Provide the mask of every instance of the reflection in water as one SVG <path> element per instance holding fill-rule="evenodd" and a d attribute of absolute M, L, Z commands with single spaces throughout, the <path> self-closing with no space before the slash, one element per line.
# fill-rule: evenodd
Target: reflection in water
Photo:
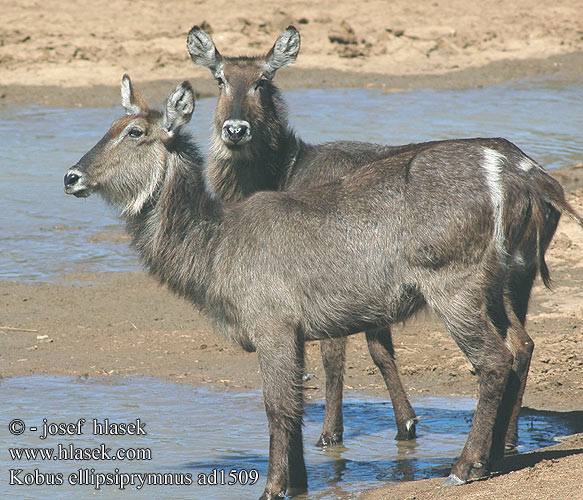
<path fill-rule="evenodd" d="M 0 454 L 0 467 L 5 471 L 16 468 L 68 475 L 80 469 L 93 469 L 97 472 L 146 473 L 190 474 L 195 483 L 191 486 L 146 486 L 139 491 L 129 486 L 122 495 L 130 499 L 156 498 L 221 500 L 225 498 L 256 498 L 261 494 L 267 470 L 268 432 L 260 391 L 245 393 L 225 392 L 174 384 L 153 378 L 114 378 L 81 380 L 69 377 L 33 376 L 0 380 L 0 439 L 5 449 L 19 447 L 56 447 L 60 444 L 86 448 L 99 447 L 102 442 L 113 451 L 121 447 L 151 449 L 152 460 L 118 461 L 92 461 L 10 460 L 8 452 Z M 344 421 L 346 430 L 344 445 L 322 450 L 315 445 L 320 433 L 324 407 L 323 402 L 307 403 L 304 436 L 305 453 L 310 492 L 297 498 L 308 500 L 356 499 L 357 493 L 371 487 L 379 487 L 387 482 L 446 476 L 465 441 L 475 404 L 472 399 L 420 398 L 412 402 L 420 418 L 417 441 L 398 442 L 393 439 L 396 432 L 391 405 L 379 398 L 350 392 L 346 394 Z M 573 433 L 576 429 L 559 414 L 550 412 L 529 412 L 520 421 L 520 452 L 551 444 L 555 436 Z M 8 432 L 8 422 L 20 418 L 28 427 L 41 426 L 43 417 L 49 422 L 76 422 L 83 417 L 88 423 L 82 435 L 54 436 L 40 441 L 40 431 L 14 435 Z M 116 422 L 131 422 L 140 417 L 148 434 L 144 436 L 93 436 L 89 424 L 94 418 Z M 95 495 L 100 499 L 119 498 L 120 492 L 113 486 L 96 491 L 90 486 L 65 485 L 54 487 L 52 499 L 75 500 Z M 258 471 L 259 479 L 255 485 L 198 486 L 196 481 L 201 473 L 207 478 L 244 470 L 245 475 L 252 470 Z M 47 498 L 46 486 L 10 487 L 7 474 L 0 475 L 0 497 L 39 500 Z"/>
<path fill-rule="evenodd" d="M 124 239 L 103 237 L 104 234 L 118 234 L 123 230 L 112 212 L 96 196 L 85 200 L 73 200 L 63 194 L 63 175 L 106 131 L 110 123 L 120 115 L 120 107 L 109 109 L 49 109 L 37 106 L 5 106 L 0 108 L 0 196 L 3 204 L 0 244 L 3 253 L 0 262 L 0 280 L 46 281 L 71 272 L 86 270 L 97 272 L 135 270 L 141 266 Z M 397 144 L 458 137 L 485 136 L 505 136 L 543 165 L 550 168 L 581 162 L 583 118 L 583 103 L 578 85 L 546 80 L 539 80 L 466 90 L 426 90 L 410 92 L 388 93 L 373 89 L 338 89 L 285 91 L 291 113 L 291 123 L 301 137 L 313 143 L 342 139 Z M 215 99 L 202 99 L 189 126 L 200 145 L 206 148 Z"/>

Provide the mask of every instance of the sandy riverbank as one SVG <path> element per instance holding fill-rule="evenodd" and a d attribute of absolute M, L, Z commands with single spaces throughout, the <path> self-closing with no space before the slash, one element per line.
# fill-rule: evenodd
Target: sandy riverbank
<path fill-rule="evenodd" d="M 353 3 L 345 0 L 308 3 L 296 0 L 278 4 L 261 0 L 245 2 L 219 0 L 177 1 L 164 5 L 149 1 L 92 2 L 80 8 L 71 0 L 49 0 L 41 4 L 31 1 L 6 2 L 2 7 L 2 25 L 0 29 L 0 102 L 37 103 L 55 106 L 108 106 L 117 104 L 121 74 L 127 72 L 138 82 L 146 97 L 163 95 L 179 80 L 190 78 L 200 96 L 215 95 L 216 85 L 207 70 L 192 65 L 185 47 L 186 34 L 193 24 L 203 25 L 212 35 L 220 51 L 230 55 L 254 54 L 267 51 L 284 28 L 291 23 L 297 26 L 302 36 L 302 48 L 295 66 L 278 72 L 277 82 L 283 88 L 314 87 L 380 87 L 389 91 L 422 87 L 459 88 L 493 84 L 514 79 L 549 75 L 580 82 L 583 65 L 583 30 L 580 1 L 561 0 L 543 8 L 537 0 L 521 0 L 510 4 L 496 1 L 474 3 L 467 0 L 409 2 L 405 0 L 361 2 L 356 10 Z"/>

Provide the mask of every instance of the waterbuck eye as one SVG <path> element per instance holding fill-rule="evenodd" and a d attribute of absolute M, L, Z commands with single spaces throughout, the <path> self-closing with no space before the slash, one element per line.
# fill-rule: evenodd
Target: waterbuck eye
<path fill-rule="evenodd" d="M 129 130 L 128 134 L 130 137 L 137 138 L 143 135 L 144 132 L 140 128 L 134 127 Z"/>

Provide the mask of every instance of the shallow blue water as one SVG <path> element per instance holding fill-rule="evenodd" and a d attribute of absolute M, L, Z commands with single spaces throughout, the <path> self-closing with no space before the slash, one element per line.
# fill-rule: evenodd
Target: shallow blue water
<path fill-rule="evenodd" d="M 37 106 L 5 106 L 0 109 L 0 195 L 2 206 L 0 213 L 0 280 L 45 281 L 76 271 L 122 271 L 139 269 L 138 261 L 124 240 L 118 237 L 123 231 L 112 211 L 95 196 L 83 201 L 63 195 L 62 180 L 67 168 L 75 163 L 107 130 L 111 122 L 121 114 L 121 108 L 103 109 L 49 109 Z M 397 144 L 458 137 L 485 136 L 505 136 L 549 169 L 583 161 L 583 87 L 549 80 L 538 80 L 467 90 L 426 90 L 410 92 L 388 93 L 373 89 L 301 90 L 285 92 L 292 124 L 299 135 L 310 142 L 345 139 Z M 214 99 L 202 99 L 197 105 L 194 118 L 189 126 L 203 149 L 207 146 Z"/>
<path fill-rule="evenodd" d="M 260 391 L 245 393 L 220 392 L 211 388 L 195 388 L 147 377 L 137 378 L 78 379 L 70 377 L 32 376 L 0 380 L 0 470 L 0 498 L 26 500 L 97 498 L 157 499 L 188 500 L 256 499 L 261 494 L 267 471 L 268 432 Z M 305 455 L 310 488 L 309 493 L 298 498 L 304 500 L 328 500 L 353 499 L 366 488 L 379 487 L 388 482 L 445 476 L 463 446 L 470 424 L 475 403 L 472 399 L 436 398 L 419 398 L 412 401 L 420 420 L 417 441 L 397 443 L 393 438 L 396 432 L 391 404 L 379 398 L 347 391 L 344 408 L 345 445 L 327 452 L 313 446 L 319 437 L 324 411 L 322 402 L 307 402 L 304 433 Z M 114 454 L 119 448 L 149 450 L 151 459 L 123 460 L 12 460 L 8 449 L 27 447 L 57 449 L 60 443 L 64 448 L 97 448 L 103 443 Z M 559 416 L 528 414 L 520 418 L 520 452 L 551 444 L 554 437 L 574 432 Z M 123 474 L 168 474 L 176 482 L 190 474 L 193 485 L 145 485 L 140 489 L 131 484 L 121 491 L 119 485 L 105 485 L 97 490 L 94 484 L 69 484 L 69 478 L 84 470 L 87 478 L 106 473 L 113 474 L 117 467 L 119 477 Z M 140 419 L 142 429 L 148 434 L 118 436 L 93 434 L 93 418 L 102 424 L 106 418 L 112 423 L 130 423 Z M 80 429 L 83 434 L 53 435 L 41 440 L 43 419 L 50 423 L 76 423 L 82 418 L 87 421 Z M 45 477 L 61 473 L 64 484 L 52 486 L 18 485 L 36 469 Z M 245 485 L 198 485 L 200 474 L 213 477 L 215 471 L 228 479 L 232 470 Z M 15 419 L 21 419 L 28 428 L 20 435 L 9 434 L 8 424 Z M 23 469 L 13 479 L 10 486 L 10 470 Z M 251 486 L 251 474 L 257 474 L 258 481 Z"/>

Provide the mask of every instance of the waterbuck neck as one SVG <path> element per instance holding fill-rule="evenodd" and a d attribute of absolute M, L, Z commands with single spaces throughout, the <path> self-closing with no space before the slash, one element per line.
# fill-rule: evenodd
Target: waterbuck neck
<path fill-rule="evenodd" d="M 170 151 L 167 158 L 167 168 L 163 179 L 158 189 L 151 199 L 138 214 L 122 216 L 126 222 L 128 232 L 132 238 L 132 245 L 139 253 L 142 261 L 152 275 L 176 293 L 189 299 L 203 309 L 206 304 L 206 291 L 209 286 L 209 270 L 217 228 L 220 224 L 222 211 L 219 200 L 214 199 L 205 191 L 204 182 L 197 158 L 178 151 Z"/>

